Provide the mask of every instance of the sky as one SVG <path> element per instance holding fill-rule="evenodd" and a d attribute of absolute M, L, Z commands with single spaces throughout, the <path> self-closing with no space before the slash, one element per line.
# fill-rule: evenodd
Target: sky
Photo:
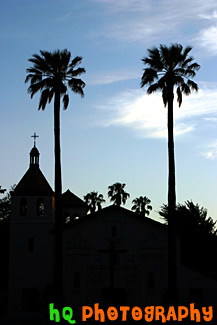
<path fill-rule="evenodd" d="M 29 58 L 41 50 L 50 51 L 68 49 L 73 57 L 79 56 L 83 57 L 81 65 L 86 71 L 82 78 L 86 84 L 84 98 L 70 92 L 69 108 L 65 111 L 61 110 L 61 147 L 63 191 L 69 189 L 81 198 L 90 191 L 97 191 L 103 194 L 106 200 L 105 206 L 110 204 L 107 194 L 108 186 L 117 182 L 126 183 L 126 191 L 131 193 L 125 208 L 131 209 L 133 199 L 141 195 L 150 198 L 153 209 L 149 217 L 159 220 L 157 212 L 162 204 L 167 202 L 168 165 L 167 158 L 167 110 L 164 106 L 160 92 L 148 96 L 145 88 L 140 88 L 141 77 L 145 66 L 141 59 L 147 55 L 147 49 L 163 44 L 168 46 L 172 43 L 192 46 L 191 54 L 201 67 L 194 80 L 199 86 L 199 91 L 183 98 L 183 105 L 179 109 L 174 98 L 174 120 L 177 202 L 183 203 L 188 199 L 208 209 L 208 215 L 217 221 L 217 33 L 217 0 L 38 0 L 0 0 L 0 61 L 1 67 L 0 80 L 1 116 L 0 120 L 1 138 L 0 142 L 1 162 L 0 185 L 4 188 L 8 189 L 19 181 L 29 167 L 29 153 L 33 145 L 32 135 L 36 132 L 39 137 L 36 144 L 40 152 L 40 168 L 53 188 L 54 182 L 54 159 L 53 102 L 43 111 L 38 111 L 39 94 L 32 99 L 27 92 L 28 85 L 24 83 L 27 69 L 30 65 Z"/>

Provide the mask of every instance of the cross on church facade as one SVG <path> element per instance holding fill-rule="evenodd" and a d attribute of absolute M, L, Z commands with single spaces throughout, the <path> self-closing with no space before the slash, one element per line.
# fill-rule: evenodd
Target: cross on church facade
<path fill-rule="evenodd" d="M 113 240 L 111 240 L 110 244 L 109 249 L 102 249 L 96 250 L 100 253 L 108 254 L 110 258 L 110 289 L 112 289 L 113 290 L 115 286 L 114 285 L 114 276 L 115 260 L 117 257 L 117 253 L 125 253 L 128 251 L 124 249 L 115 249 Z"/>
<path fill-rule="evenodd" d="M 36 134 L 35 132 L 33 136 L 30 136 L 34 138 L 34 147 L 36 147 L 36 138 L 40 136 L 36 135 Z"/>

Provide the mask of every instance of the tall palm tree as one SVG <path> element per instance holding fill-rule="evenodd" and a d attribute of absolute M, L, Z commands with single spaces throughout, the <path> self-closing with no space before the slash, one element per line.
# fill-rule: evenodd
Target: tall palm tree
<path fill-rule="evenodd" d="M 102 203 L 103 203 L 107 202 L 105 201 L 103 195 L 101 194 L 98 195 L 98 192 L 94 192 L 94 191 L 85 195 L 84 198 L 85 203 L 87 204 L 88 210 L 87 212 L 91 211 L 90 212 L 92 213 L 96 211 L 97 210 L 101 210 L 102 208 Z"/>
<path fill-rule="evenodd" d="M 164 105 L 168 110 L 168 161 L 169 165 L 168 188 L 168 210 L 169 214 L 168 233 L 168 272 L 169 298 L 171 303 L 177 302 L 177 281 L 176 258 L 176 246 L 175 223 L 174 217 L 175 217 L 176 196 L 175 185 L 175 170 L 174 147 L 173 124 L 173 108 L 174 90 L 176 87 L 178 105 L 181 106 L 182 100 L 182 94 L 189 95 L 192 90 L 198 91 L 198 85 L 190 79 L 196 75 L 196 71 L 200 68 L 199 64 L 195 63 L 193 57 L 188 55 L 192 48 L 188 45 L 184 50 L 181 44 L 173 44 L 168 47 L 162 44 L 159 48 L 155 47 L 151 49 L 148 49 L 148 56 L 143 58 L 142 60 L 146 67 L 142 76 L 141 83 L 141 87 L 148 86 L 147 93 L 151 94 L 156 91 L 161 91 Z"/>
<path fill-rule="evenodd" d="M 152 201 L 145 196 L 144 197 L 140 196 L 139 198 L 136 198 L 131 202 L 134 203 L 134 204 L 131 209 L 141 216 L 145 217 L 149 215 L 151 210 L 152 210 L 152 206 L 150 204 L 151 202 Z"/>
<path fill-rule="evenodd" d="M 30 83 L 28 90 L 32 98 L 36 93 L 40 92 L 40 97 L 38 109 L 44 110 L 47 104 L 51 102 L 54 98 L 54 125 L 55 159 L 55 264 L 54 281 L 56 297 L 60 302 L 63 295 L 62 274 L 62 227 L 61 204 L 62 183 L 61 180 L 61 165 L 60 142 L 60 102 L 62 98 L 63 109 L 67 109 L 69 102 L 68 88 L 82 97 L 84 96 L 83 88 L 85 87 L 85 83 L 80 78 L 75 78 L 86 72 L 84 68 L 78 67 L 82 59 L 81 57 L 77 56 L 71 60 L 71 53 L 66 49 L 61 51 L 57 50 L 53 52 L 43 51 L 40 50 L 40 54 L 35 54 L 28 60 L 33 65 L 26 70 L 28 74 L 25 81 Z"/>
<path fill-rule="evenodd" d="M 125 204 L 128 198 L 129 196 L 130 198 L 130 194 L 125 191 L 124 188 L 126 185 L 127 184 L 122 184 L 118 182 L 108 187 L 108 197 L 111 199 L 109 200 L 115 204 L 115 205 L 120 206 L 122 203 Z"/>

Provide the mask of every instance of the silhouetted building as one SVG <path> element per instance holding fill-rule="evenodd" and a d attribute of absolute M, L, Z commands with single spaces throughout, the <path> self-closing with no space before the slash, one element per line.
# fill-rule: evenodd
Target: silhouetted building
<path fill-rule="evenodd" d="M 53 235 L 50 233 L 54 226 L 54 193 L 41 171 L 39 167 L 39 154 L 38 149 L 34 146 L 30 153 L 30 165 L 27 171 L 16 187 L 12 195 L 12 207 L 10 227 L 10 244 L 9 267 L 9 314 L 18 317 L 22 317 L 24 312 L 28 318 L 28 313 L 38 313 L 40 306 L 41 296 L 47 285 L 52 282 L 53 270 Z"/>
<path fill-rule="evenodd" d="M 63 215 L 65 223 L 63 235 L 64 279 L 64 304 L 75 308 L 96 303 L 138 306 L 157 305 L 164 305 L 167 301 L 167 226 L 148 218 L 142 218 L 133 212 L 118 206 L 112 205 L 92 214 L 86 214 L 86 203 L 68 190 L 62 195 Z M 39 152 L 35 145 L 30 153 L 30 166 L 26 173 L 15 188 L 12 198 L 12 209 L 10 234 L 9 295 L 9 316 L 17 318 L 38 318 L 44 311 L 44 304 L 53 302 L 47 300 L 51 291 L 54 269 L 54 193 L 39 167 Z M 212 280 L 181 265 L 178 252 L 179 301 L 182 306 L 193 302 L 203 306 L 216 304 L 217 282 Z"/>

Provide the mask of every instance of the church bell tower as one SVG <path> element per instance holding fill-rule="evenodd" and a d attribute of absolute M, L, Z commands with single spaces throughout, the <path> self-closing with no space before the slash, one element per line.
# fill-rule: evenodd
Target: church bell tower
<path fill-rule="evenodd" d="M 9 298 L 8 309 L 10 316 L 20 319 L 37 318 L 42 311 L 42 304 L 47 287 L 52 283 L 53 275 L 53 236 L 51 231 L 54 227 L 54 193 L 39 167 L 39 152 L 36 146 L 36 139 L 38 136 L 34 133 L 34 145 L 30 152 L 30 163 L 27 171 L 17 185 L 12 195 L 12 206 L 10 226 L 10 244 L 9 267 Z"/>

